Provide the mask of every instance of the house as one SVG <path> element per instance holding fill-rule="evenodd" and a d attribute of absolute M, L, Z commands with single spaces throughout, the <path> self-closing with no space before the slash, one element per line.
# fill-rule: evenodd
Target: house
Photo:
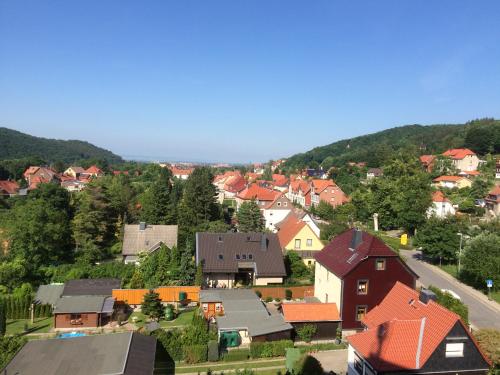
<path fill-rule="evenodd" d="M 20 190 L 20 186 L 19 185 L 16 181 L 6 180 L 0 180 L 0 196 L 7 196 L 11 197 L 19 194 Z"/>
<path fill-rule="evenodd" d="M 347 203 L 349 199 L 345 193 L 331 180 L 321 180 L 315 179 L 311 181 L 311 203 L 314 207 L 318 206 L 321 201 L 329 204 L 334 207 Z"/>
<path fill-rule="evenodd" d="M 100 177 L 104 176 L 104 172 L 98 167 L 95 165 L 93 165 L 86 169 L 84 174 L 94 177 Z"/>
<path fill-rule="evenodd" d="M 128 224 L 124 226 L 124 235 L 122 249 L 122 254 L 124 263 L 138 263 L 139 254 L 143 252 L 150 253 L 159 249 L 162 244 L 171 249 L 172 247 L 177 246 L 178 226 L 176 225 L 152 225 L 142 222 L 138 224 Z"/>
<path fill-rule="evenodd" d="M 249 183 L 254 182 L 261 178 L 263 174 L 263 168 L 262 170 L 258 169 L 255 169 L 260 172 L 248 172 L 244 175 L 246 179 Z"/>
<path fill-rule="evenodd" d="M 276 195 L 275 199 L 261 210 L 264 218 L 265 224 L 265 228 L 271 231 L 276 232 L 276 224 L 283 221 L 290 213 L 294 208 L 292 203 L 283 192 L 282 194 Z"/>
<path fill-rule="evenodd" d="M 435 187 L 442 188 L 456 188 L 460 189 L 473 186 L 472 185 L 472 181 L 467 178 L 468 177 L 458 176 L 442 176 L 435 178 L 433 181 Z"/>
<path fill-rule="evenodd" d="M 480 161 L 476 154 L 472 150 L 465 148 L 460 149 L 451 149 L 446 151 L 441 155 L 451 158 L 454 166 L 460 171 L 473 171 L 477 170 Z"/>
<path fill-rule="evenodd" d="M 53 312 L 54 318 L 54 329 L 98 328 L 105 325 L 110 322 L 114 309 L 114 304 L 115 300 L 112 296 L 112 290 L 121 287 L 121 280 L 112 278 L 104 278 L 100 279 L 82 279 L 70 280 L 64 284 L 61 296 L 56 302 Z"/>
<path fill-rule="evenodd" d="M 281 284 L 286 274 L 280 243 L 277 235 L 268 233 L 200 233 L 196 233 L 196 264 L 202 266 L 204 281 L 204 285 L 211 287 L 217 287 L 232 288 L 238 284 L 249 285 L 258 285 Z"/>
<path fill-rule="evenodd" d="M 73 179 L 78 179 L 80 175 L 86 174 L 86 170 L 84 168 L 77 166 L 69 166 L 63 173 L 63 175 L 73 177 Z"/>
<path fill-rule="evenodd" d="M 328 177 L 327 173 L 323 171 L 324 170 L 320 168 L 320 169 L 307 168 L 302 171 L 301 172 L 301 176 L 305 178 L 312 178 L 327 179 Z"/>
<path fill-rule="evenodd" d="M 81 375 L 100 375 L 104 374 L 125 375 L 152 375 L 155 367 L 156 343 L 156 337 L 131 332 L 100 335 L 96 335 L 59 339 L 31 340 L 26 343 L 1 372 L 7 374 L 38 375 L 58 375 L 62 374 Z"/>
<path fill-rule="evenodd" d="M 310 185 L 307 181 L 299 179 L 291 180 L 288 191 L 288 198 L 294 203 L 296 203 L 303 207 L 310 207 L 311 203 L 311 189 Z"/>
<path fill-rule="evenodd" d="M 482 352 L 468 329 L 457 315 L 435 302 L 435 295 L 431 291 L 423 289 L 420 293 L 398 281 L 379 305 L 368 312 L 362 321 L 365 330 L 347 338 L 349 343 L 348 354 L 348 375 L 379 374 L 486 374 L 490 366 L 489 360 Z"/>
<path fill-rule="evenodd" d="M 336 303 L 339 308 L 343 329 L 346 335 L 354 330 L 362 329 L 361 321 L 367 312 L 378 305 L 398 280 L 410 287 L 415 287 L 417 276 L 382 240 L 366 232 L 356 229 L 350 229 L 337 236 L 320 252 L 315 255 L 315 279 L 314 296 L 324 303 Z"/>
<path fill-rule="evenodd" d="M 421 155 L 419 158 L 420 162 L 427 172 L 431 172 L 433 168 L 434 162 L 436 157 L 433 155 Z"/>
<path fill-rule="evenodd" d="M 278 237 L 284 253 L 293 250 L 302 258 L 305 264 L 310 266 L 314 264 L 314 255 L 323 249 L 323 244 L 318 236 L 314 232 L 307 223 L 299 219 L 291 213 L 283 222 L 279 224 Z"/>
<path fill-rule="evenodd" d="M 383 176 L 383 170 L 380 168 L 369 168 L 366 175 L 367 180 L 374 179 L 372 178 L 377 178 Z"/>
<path fill-rule="evenodd" d="M 274 186 L 275 189 L 280 191 L 283 192 L 288 189 L 289 184 L 289 180 L 285 175 L 279 174 L 272 174 L 272 179 Z"/>
<path fill-rule="evenodd" d="M 281 195 L 281 192 L 264 187 L 256 183 L 252 183 L 243 190 L 237 194 L 235 199 L 237 204 L 238 209 L 244 201 L 248 202 L 254 200 L 261 209 L 263 209 L 273 202 L 277 197 Z"/>
<path fill-rule="evenodd" d="M 195 168 L 178 168 L 177 166 L 173 165 L 172 165 L 168 168 L 171 170 L 173 177 L 183 180 L 184 180 L 188 179 L 191 174 L 193 173 L 194 169 Z"/>
<path fill-rule="evenodd" d="M 206 318 L 215 320 L 220 341 L 222 345 L 233 346 L 246 345 L 252 342 L 263 342 L 279 340 L 290 339 L 293 327 L 292 325 L 286 322 L 281 314 L 270 314 L 263 303 L 253 290 L 247 289 L 210 289 L 200 291 L 200 304 L 203 312 Z M 228 341 L 232 342 L 230 345 Z"/>
<path fill-rule="evenodd" d="M 466 177 L 470 179 L 472 178 L 472 179 L 481 175 L 482 174 L 478 171 L 474 170 L 470 171 L 462 171 L 458 173 L 459 176 Z"/>
<path fill-rule="evenodd" d="M 65 189 L 70 192 L 75 192 L 82 191 L 85 187 L 87 183 L 83 181 L 76 179 L 63 179 L 61 182 L 61 186 Z"/>
<path fill-rule="evenodd" d="M 445 197 L 445 196 L 440 190 L 433 192 L 432 197 L 432 205 L 427 211 L 427 217 L 435 216 L 440 218 L 444 218 L 451 215 L 455 215 L 455 209 L 449 199 Z"/>
<path fill-rule="evenodd" d="M 239 171 L 228 171 L 223 174 L 215 176 L 213 184 L 217 187 L 218 195 L 218 201 L 222 204 L 224 200 L 231 199 L 235 199 L 237 193 L 238 193 L 245 189 L 246 185 L 246 181 Z"/>
<path fill-rule="evenodd" d="M 60 283 L 61 284 L 56 284 L 40 285 L 36 293 L 34 300 L 34 304 L 47 304 L 52 306 L 53 309 L 60 297 L 62 296 L 64 288 L 64 284 Z"/>
<path fill-rule="evenodd" d="M 37 188 L 39 184 L 43 183 L 47 183 L 56 182 L 59 178 L 58 174 L 50 168 L 46 167 L 34 166 L 29 166 L 23 174 L 23 176 L 27 182 L 28 186 L 28 190 L 32 190 Z"/>
<path fill-rule="evenodd" d="M 309 302 L 305 303 L 301 302 L 284 302 L 282 305 L 282 311 L 285 322 L 289 323 L 294 327 L 293 336 L 294 340 L 297 336 L 297 332 L 305 325 L 313 325 L 316 327 L 316 331 L 312 338 L 314 340 L 331 340 L 336 339 L 338 329 L 341 321 L 338 309 L 336 303 L 319 303 Z"/>
<path fill-rule="evenodd" d="M 488 195 L 485 199 L 485 201 L 487 209 L 491 216 L 496 217 L 500 217 L 500 185 L 496 185 L 488 194 Z"/>

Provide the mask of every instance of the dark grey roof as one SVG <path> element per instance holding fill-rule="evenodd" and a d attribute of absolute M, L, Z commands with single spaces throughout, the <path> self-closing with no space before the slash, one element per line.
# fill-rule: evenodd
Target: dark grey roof
<path fill-rule="evenodd" d="M 196 259 L 197 263 L 202 262 L 204 272 L 226 272 L 231 273 L 238 272 L 239 265 L 247 267 L 251 262 L 257 277 L 282 277 L 286 275 L 282 252 L 277 235 L 273 233 L 196 233 Z M 239 254 L 240 260 L 236 259 Z M 244 254 L 247 259 L 243 259 Z"/>
<path fill-rule="evenodd" d="M 70 280 L 67 282 L 65 284 L 62 296 L 92 295 L 103 296 L 112 296 L 112 289 L 119 289 L 121 286 L 121 280 L 116 278 L 103 278 L 99 279 L 80 279 Z"/>
<path fill-rule="evenodd" d="M 152 374 L 154 367 L 154 359 L 156 348 L 156 339 L 151 336 L 146 336 L 136 333 L 120 333 L 116 334 L 95 335 L 65 339 L 34 340 L 29 342 L 18 352 L 5 369 L 6 374 L 38 375 L 61 375 L 65 374 L 78 375 L 101 375 L 105 374 L 126 375 L 133 375 Z"/>
<path fill-rule="evenodd" d="M 105 312 L 112 312 L 113 310 L 114 299 L 112 297 L 100 296 L 63 296 L 56 302 L 56 306 L 53 313 L 89 313 L 94 312 L 98 313 Z"/>
<path fill-rule="evenodd" d="M 34 299 L 35 303 L 55 305 L 57 301 L 61 296 L 64 288 L 64 284 L 52 284 L 48 285 L 41 285 L 38 289 Z"/>
<path fill-rule="evenodd" d="M 252 289 L 210 289 L 200 291 L 200 302 L 221 302 L 224 310 L 224 316 L 216 317 L 218 329 L 222 331 L 243 330 L 247 330 L 251 337 L 289 330 L 293 328 L 290 324 L 286 322 L 281 314 L 275 315 L 270 315 L 263 303 Z"/>
<path fill-rule="evenodd" d="M 136 224 L 134 225 L 125 225 L 122 252 L 123 256 L 130 255 L 135 255 L 145 251 L 155 251 L 161 243 L 170 248 L 177 245 L 178 225 L 146 225 L 144 230 L 141 230 L 140 224 Z"/>

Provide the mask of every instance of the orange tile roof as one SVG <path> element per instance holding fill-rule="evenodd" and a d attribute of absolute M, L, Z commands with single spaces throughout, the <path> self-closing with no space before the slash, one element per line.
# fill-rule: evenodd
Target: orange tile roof
<path fill-rule="evenodd" d="M 429 301 L 427 304 L 420 302 L 418 292 L 401 283 L 397 282 L 381 303 L 366 314 L 363 323 L 368 330 L 348 337 L 349 342 L 377 371 L 387 371 L 401 369 L 418 369 L 422 367 L 454 326 L 460 320 L 459 316 L 433 301 Z"/>
<path fill-rule="evenodd" d="M 298 179 L 290 183 L 290 189 L 294 192 L 302 191 L 304 194 L 308 193 L 310 190 L 310 186 L 306 181 Z"/>
<path fill-rule="evenodd" d="M 437 182 L 443 181 L 450 182 L 456 182 L 460 180 L 465 178 L 466 177 L 458 176 L 440 176 L 436 178 L 432 181 Z"/>
<path fill-rule="evenodd" d="M 299 232 L 307 224 L 300 220 L 293 214 L 289 214 L 280 224 L 279 227 L 278 236 L 281 247 L 284 248 Z"/>
<path fill-rule="evenodd" d="M 242 191 L 245 187 L 246 185 L 246 181 L 242 175 L 238 173 L 238 174 L 228 177 L 224 185 L 224 190 L 235 193 Z"/>
<path fill-rule="evenodd" d="M 278 174 L 274 174 L 272 175 L 273 183 L 277 186 L 284 186 L 288 184 L 288 178 L 284 175 Z"/>
<path fill-rule="evenodd" d="M 435 157 L 434 155 L 421 155 L 419 158 L 422 164 L 427 165 L 429 165 L 434 161 Z"/>
<path fill-rule="evenodd" d="M 246 200 L 256 199 L 260 201 L 273 201 L 279 195 L 281 195 L 281 192 L 262 187 L 254 183 L 246 188 L 237 195 L 238 198 Z"/>
<path fill-rule="evenodd" d="M 314 179 L 313 181 L 312 179 L 312 184 L 314 191 L 316 194 L 320 194 L 323 191 L 328 187 L 335 187 L 336 185 L 332 180 L 328 180 Z"/>
<path fill-rule="evenodd" d="M 432 201 L 435 202 L 450 202 L 441 191 L 434 191 L 432 195 Z"/>
<path fill-rule="evenodd" d="M 14 181 L 7 180 L 3 180 L 1 181 L 0 182 L 0 190 L 4 190 L 7 194 L 16 194 L 19 190 L 20 187 L 18 183 Z"/>
<path fill-rule="evenodd" d="M 95 165 L 93 165 L 88 168 L 88 169 L 85 170 L 86 173 L 91 174 L 103 174 L 103 172 L 100 168 Z"/>
<path fill-rule="evenodd" d="M 451 149 L 444 152 L 443 155 L 457 160 L 465 158 L 467 156 L 471 155 L 475 155 L 475 153 L 469 149 L 465 148 L 461 148 L 463 149 Z"/>
<path fill-rule="evenodd" d="M 194 170 L 194 168 L 184 168 L 186 169 L 177 168 L 176 166 L 172 166 L 169 168 L 174 176 L 191 175 Z"/>
<path fill-rule="evenodd" d="M 488 194 L 490 195 L 494 195 L 495 196 L 500 195 L 500 185 L 496 185 Z"/>
<path fill-rule="evenodd" d="M 282 306 L 283 315 L 286 322 L 310 322 L 333 321 L 341 321 L 336 303 L 283 303 Z"/>

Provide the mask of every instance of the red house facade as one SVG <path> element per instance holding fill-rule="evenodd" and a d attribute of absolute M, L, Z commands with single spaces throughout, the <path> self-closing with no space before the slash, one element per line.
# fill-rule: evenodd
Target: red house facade
<path fill-rule="evenodd" d="M 382 240 L 368 233 L 355 229 L 351 229 L 334 238 L 322 251 L 315 255 L 316 262 L 315 269 L 315 297 L 324 303 L 336 303 L 339 308 L 342 321 L 342 329 L 347 331 L 363 329 L 361 322 L 367 312 L 379 304 L 398 281 L 414 289 L 418 277 Z"/>

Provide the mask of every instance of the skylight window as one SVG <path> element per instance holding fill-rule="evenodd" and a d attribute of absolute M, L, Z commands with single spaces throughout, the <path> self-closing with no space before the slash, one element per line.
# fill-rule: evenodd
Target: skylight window
<path fill-rule="evenodd" d="M 347 263 L 351 264 L 357 257 L 358 255 L 358 253 L 356 253 L 352 255 L 347 261 Z"/>

